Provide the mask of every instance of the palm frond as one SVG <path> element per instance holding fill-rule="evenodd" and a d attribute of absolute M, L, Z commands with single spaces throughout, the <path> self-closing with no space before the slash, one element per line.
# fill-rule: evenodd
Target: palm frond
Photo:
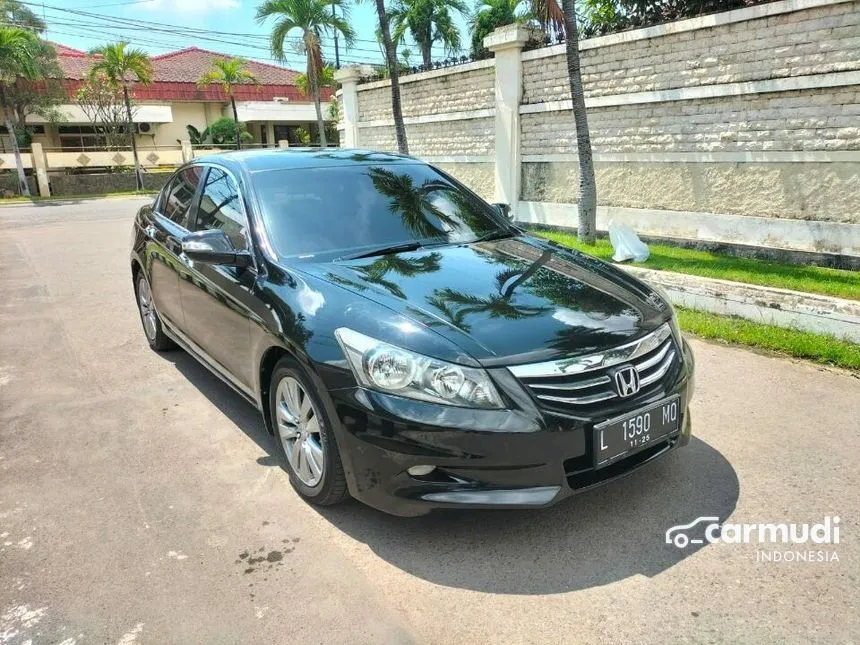
<path fill-rule="evenodd" d="M 127 49 L 128 44 L 125 40 L 120 42 L 103 45 L 89 50 L 89 56 L 95 59 L 90 68 L 89 76 L 92 80 L 102 75 L 110 82 L 116 84 L 124 84 L 131 80 L 136 80 L 142 84 L 150 84 L 153 80 L 151 60 L 146 52 L 140 49 Z"/>
<path fill-rule="evenodd" d="M 0 79 L 9 82 L 20 76 L 28 80 L 37 80 L 40 76 L 39 68 L 36 63 L 40 42 L 32 31 L 16 27 L 0 27 Z"/>
<path fill-rule="evenodd" d="M 211 66 L 196 82 L 199 87 L 214 83 L 220 83 L 225 93 L 232 96 L 233 86 L 245 83 L 258 83 L 256 76 L 247 67 L 247 61 L 241 58 L 217 58 L 212 61 Z"/>
<path fill-rule="evenodd" d="M 270 36 L 270 51 L 275 59 L 282 62 L 286 61 L 286 54 L 284 46 L 289 33 L 294 29 L 299 28 L 298 24 L 288 17 L 284 17 L 276 23 Z"/>
<path fill-rule="evenodd" d="M 564 13 L 557 0 L 529 0 L 529 11 L 546 32 L 559 34 L 564 33 Z"/>

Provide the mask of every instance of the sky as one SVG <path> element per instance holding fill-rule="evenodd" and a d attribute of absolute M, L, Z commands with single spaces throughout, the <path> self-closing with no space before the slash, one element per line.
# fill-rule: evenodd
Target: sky
<path fill-rule="evenodd" d="M 43 16 L 49 27 L 45 38 L 84 51 L 98 45 L 123 39 L 153 55 L 192 46 L 265 62 L 273 63 L 268 47 L 269 24 L 258 25 L 253 18 L 260 0 L 94 0 L 35 0 L 26 0 L 26 4 L 38 15 Z M 341 39 L 340 48 L 341 64 L 382 63 L 382 56 L 375 38 L 376 19 L 375 4 L 370 0 L 359 3 L 349 2 L 350 21 L 358 37 L 352 48 L 346 49 Z M 305 69 L 305 56 L 299 53 L 288 53 L 287 66 L 301 70 Z M 330 37 L 324 40 L 324 56 L 334 63 L 334 44 Z M 464 46 L 468 47 L 465 18 L 458 19 Z M 420 52 L 412 45 L 410 62 L 415 65 L 420 64 Z M 441 46 L 434 50 L 434 57 L 445 58 Z M 126 20 L 146 21 L 146 24 L 130 25 Z M 98 16 L 85 16 L 75 12 L 88 12 Z"/>

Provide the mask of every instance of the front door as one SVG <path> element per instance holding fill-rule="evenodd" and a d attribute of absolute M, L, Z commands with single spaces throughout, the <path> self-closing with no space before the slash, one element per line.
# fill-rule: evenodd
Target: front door
<path fill-rule="evenodd" d="M 183 311 L 180 299 L 179 277 L 184 271 L 184 265 L 181 259 L 181 240 L 188 231 L 186 225 L 186 217 L 199 183 L 200 175 L 204 168 L 192 166 L 180 170 L 164 188 L 156 201 L 152 216 L 144 229 L 148 239 L 146 251 L 149 265 L 149 277 L 154 304 L 159 316 L 172 328 L 181 330 L 184 326 Z"/>
<path fill-rule="evenodd" d="M 189 339 L 202 350 L 210 361 L 239 387 L 249 392 L 252 385 L 252 362 L 250 356 L 250 322 L 255 297 L 253 293 L 257 275 L 255 267 L 241 268 L 196 263 L 183 256 L 188 272 L 188 279 L 179 281 L 186 329 Z M 199 202 L 190 215 L 190 229 L 194 231 L 217 229 L 224 230 L 236 249 L 249 249 L 246 215 L 237 184 L 231 176 L 219 167 L 211 166 L 204 180 Z"/>

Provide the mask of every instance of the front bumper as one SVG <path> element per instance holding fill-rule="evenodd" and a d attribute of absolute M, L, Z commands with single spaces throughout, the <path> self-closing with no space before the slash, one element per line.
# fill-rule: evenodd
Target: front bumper
<path fill-rule="evenodd" d="M 515 403 L 515 410 L 475 410 L 442 406 L 355 388 L 331 390 L 336 415 L 333 421 L 350 492 L 355 498 L 382 511 L 401 516 L 423 515 L 437 508 L 533 508 L 551 505 L 571 495 L 622 477 L 689 442 L 691 435 L 691 422 L 688 406 L 692 391 L 693 357 L 686 343 L 682 344 L 684 360 L 676 375 L 659 391 L 629 404 L 630 411 L 678 393 L 683 403 L 680 431 L 607 467 L 595 470 L 593 460 L 592 427 L 619 412 L 617 408 L 586 419 L 540 410 L 516 382 L 500 373 L 495 380 Z M 406 469 L 418 465 L 436 466 L 430 475 L 419 477 L 409 475 Z"/>

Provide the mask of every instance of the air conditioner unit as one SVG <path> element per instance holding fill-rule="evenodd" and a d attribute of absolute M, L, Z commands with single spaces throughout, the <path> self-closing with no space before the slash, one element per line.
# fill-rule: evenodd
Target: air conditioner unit
<path fill-rule="evenodd" d="M 156 125 L 151 123 L 146 122 L 136 123 L 136 130 L 138 134 L 151 135 L 155 133 Z"/>

